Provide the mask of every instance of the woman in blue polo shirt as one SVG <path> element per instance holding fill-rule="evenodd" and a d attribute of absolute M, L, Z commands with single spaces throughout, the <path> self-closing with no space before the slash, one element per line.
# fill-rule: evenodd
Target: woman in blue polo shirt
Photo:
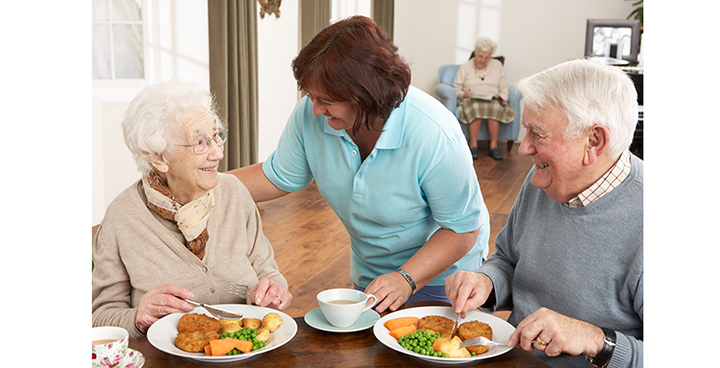
<path fill-rule="evenodd" d="M 378 296 L 377 311 L 395 310 L 408 301 L 438 300 L 447 302 L 444 289 L 444 279 L 460 270 L 472 271 L 478 268 L 488 253 L 489 219 L 465 140 L 455 117 L 436 99 L 410 85 L 410 70 L 385 32 L 367 17 L 356 16 L 335 23 L 321 30 L 299 53 L 292 65 L 299 88 L 307 93 L 297 104 L 288 121 L 277 148 L 266 162 L 231 171 L 243 181 L 257 202 L 273 199 L 305 188 L 315 179 L 319 191 L 344 224 L 351 238 L 351 276 L 356 288 Z"/>

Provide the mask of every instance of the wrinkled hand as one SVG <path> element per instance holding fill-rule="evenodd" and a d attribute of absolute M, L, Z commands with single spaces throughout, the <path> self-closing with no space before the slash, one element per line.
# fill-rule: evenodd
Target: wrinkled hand
<path fill-rule="evenodd" d="M 468 98 L 472 97 L 473 94 L 471 90 L 469 89 L 464 91 L 464 98 Z"/>
<path fill-rule="evenodd" d="M 173 284 L 166 284 L 150 289 L 141 299 L 138 308 L 135 324 L 140 331 L 145 332 L 154 322 L 168 314 L 180 312 L 189 312 L 195 309 L 193 306 L 181 299 L 190 299 L 194 296 L 189 290 Z"/>
<path fill-rule="evenodd" d="M 377 298 L 378 302 L 374 309 L 380 314 L 387 309 L 395 311 L 409 299 L 412 293 L 412 288 L 401 274 L 397 272 L 391 272 L 391 273 L 380 275 L 372 281 L 364 291 L 367 294 L 374 294 Z"/>
<path fill-rule="evenodd" d="M 259 283 L 252 288 L 248 294 L 248 299 L 254 304 L 263 307 L 268 307 L 282 311 L 291 305 L 292 295 L 280 282 L 267 277 L 262 277 L 259 281 Z"/>
<path fill-rule="evenodd" d="M 476 309 L 480 306 L 485 303 L 493 288 L 493 284 L 490 278 L 486 274 L 464 271 L 459 272 L 445 279 L 445 286 L 446 296 L 451 303 L 455 313 L 460 314 L 465 319 L 467 311 Z"/>
<path fill-rule="evenodd" d="M 499 98 L 499 100 L 502 106 L 506 106 L 507 105 L 507 101 L 501 98 Z"/>
<path fill-rule="evenodd" d="M 535 349 L 543 351 L 549 356 L 556 356 L 563 352 L 572 355 L 586 354 L 595 357 L 602 348 L 604 336 L 603 330 L 593 324 L 562 315 L 546 308 L 541 308 L 520 322 L 508 341 L 508 346 L 512 347 L 517 345 L 524 350 L 531 352 Z"/>

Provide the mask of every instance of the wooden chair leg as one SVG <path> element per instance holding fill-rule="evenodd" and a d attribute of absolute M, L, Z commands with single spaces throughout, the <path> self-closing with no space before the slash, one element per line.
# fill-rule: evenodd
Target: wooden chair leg
<path fill-rule="evenodd" d="M 515 141 L 510 140 L 508 141 L 507 142 L 507 151 L 510 152 L 511 152 L 514 142 Z"/>

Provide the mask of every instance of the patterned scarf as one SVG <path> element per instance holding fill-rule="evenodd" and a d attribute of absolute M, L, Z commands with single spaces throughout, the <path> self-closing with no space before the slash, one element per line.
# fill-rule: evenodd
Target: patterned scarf
<path fill-rule="evenodd" d="M 186 247 L 201 260 L 204 256 L 205 252 L 205 247 L 209 238 L 207 227 L 209 216 L 214 206 L 214 198 L 210 190 L 204 195 L 186 204 L 179 202 L 173 195 L 169 189 L 162 181 L 158 173 L 153 171 L 150 175 L 142 178 L 144 191 L 148 199 L 148 207 L 164 218 L 176 222 L 187 242 Z"/>

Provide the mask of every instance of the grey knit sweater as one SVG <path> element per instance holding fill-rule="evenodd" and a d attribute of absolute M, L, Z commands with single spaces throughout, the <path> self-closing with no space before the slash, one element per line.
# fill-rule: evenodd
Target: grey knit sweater
<path fill-rule="evenodd" d="M 561 314 L 615 330 L 617 334 L 617 345 L 608 367 L 643 367 L 643 161 L 631 155 L 632 169 L 629 177 L 617 188 L 606 194 L 586 207 L 572 209 L 549 198 L 544 191 L 533 186 L 528 175 L 512 209 L 506 226 L 496 237 L 496 251 L 478 271 L 487 275 L 493 280 L 495 300 L 488 300 L 482 310 L 513 309 L 508 321 L 514 326 L 541 307 L 545 307 Z M 582 355 L 572 356 L 565 354 L 551 358 L 536 349 L 535 353 L 553 367 L 590 367 Z"/>

